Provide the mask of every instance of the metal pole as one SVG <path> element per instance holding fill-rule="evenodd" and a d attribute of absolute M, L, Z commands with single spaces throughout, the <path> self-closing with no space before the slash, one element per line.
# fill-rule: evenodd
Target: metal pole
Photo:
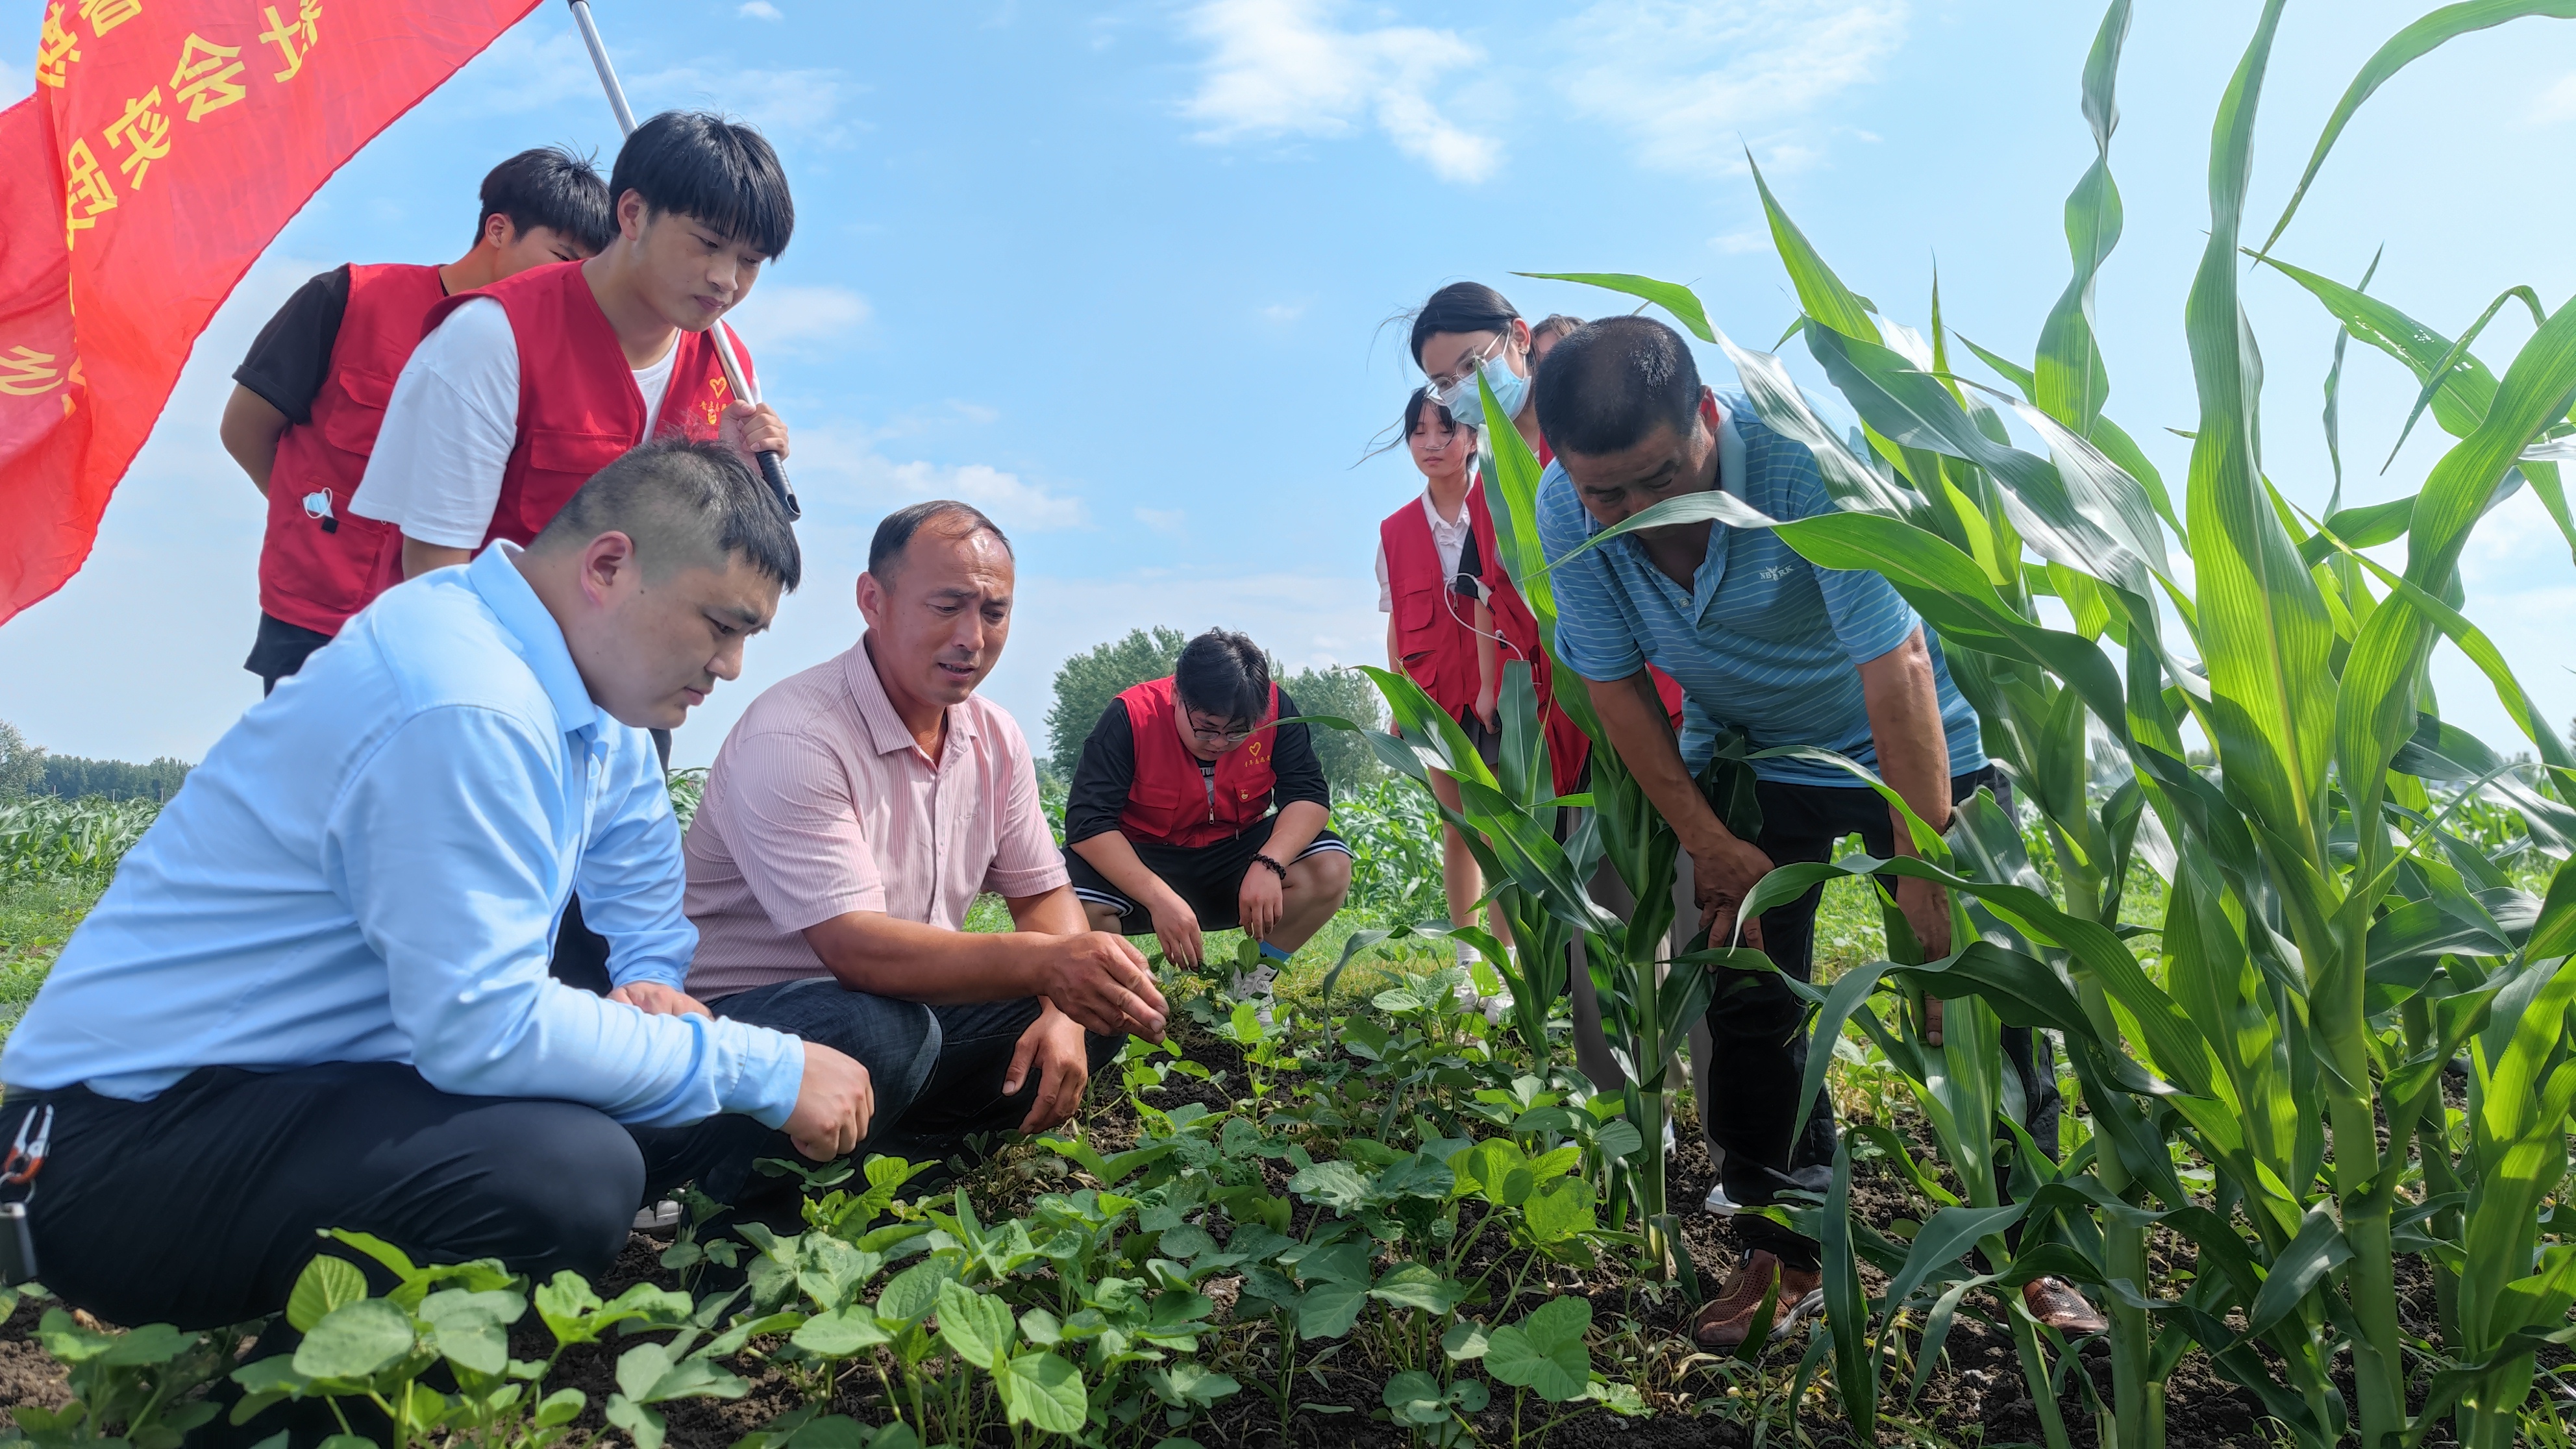
<path fill-rule="evenodd" d="M 567 0 L 623 136 L 631 135 L 638 125 L 614 69 L 586 0 Z M 748 383 L 734 345 L 730 327 L 720 321 L 708 331 L 731 393 L 739 400 L 758 403 L 757 390 Z M 756 455 L 759 470 L 792 521 L 801 517 L 801 507 L 777 452 L 765 450 Z"/>

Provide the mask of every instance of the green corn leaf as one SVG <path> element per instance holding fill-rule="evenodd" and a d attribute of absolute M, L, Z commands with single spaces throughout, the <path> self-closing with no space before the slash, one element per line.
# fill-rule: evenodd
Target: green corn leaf
<path fill-rule="evenodd" d="M 2442 381 L 2508 300 L 2522 300 L 2533 315 L 2535 326 L 2545 324 L 2546 313 L 2536 294 L 2528 285 L 2519 285 L 2502 292 L 2446 353 L 2433 369 L 2433 376 L 2421 390 L 2382 469 L 2383 473 L 2391 465 L 2415 426 L 2442 387 Z"/>
<path fill-rule="evenodd" d="M 1969 1251 L 2020 1221 L 2030 1209 L 2028 1203 L 2012 1203 L 1991 1208 L 1951 1207 L 1934 1212 L 1917 1231 L 1903 1268 L 1890 1278 L 1884 1299 L 1891 1311 L 1937 1271 L 1960 1260 Z"/>
<path fill-rule="evenodd" d="M 2322 1205 L 2310 1210 L 2293 1240 L 2276 1256 L 2261 1290 L 2248 1310 L 2247 1336 L 2261 1336 L 2300 1305 L 2329 1272 L 2351 1258 L 2352 1251 L 2332 1213 Z"/>
<path fill-rule="evenodd" d="M 1687 287 L 1631 274 L 1593 273 L 1547 273 L 1525 272 L 1517 275 L 1546 280 L 1558 280 L 1598 287 L 1631 295 L 1662 307 L 1702 341 L 1715 343 L 1718 339 L 1698 298 Z"/>
<path fill-rule="evenodd" d="M 1777 251 L 1788 270 L 1806 315 L 1847 337 L 1878 344 L 1883 338 L 1871 314 L 1875 310 L 1842 283 L 1777 201 L 1759 167 L 1748 152 L 1746 158 L 1757 185 Z"/>
<path fill-rule="evenodd" d="M 2576 18 L 2576 0 L 2468 0 L 2448 5 L 2407 25 L 2373 54 L 2347 88 L 2317 142 L 2300 182 L 2261 250 L 2268 251 L 2286 229 L 2340 135 L 2358 109 L 2381 86 L 2409 64 L 2459 36 L 2526 17 Z"/>
<path fill-rule="evenodd" d="M 1838 1144 L 1831 1181 L 1821 1215 L 1819 1241 L 1822 1286 L 1835 1365 L 1835 1380 L 1856 1437 L 1863 1443 L 1874 1442 L 1879 1385 L 1877 1344 L 1868 1334 L 1868 1297 L 1854 1252 L 1850 1214 L 1850 1153 L 1848 1141 Z"/>
<path fill-rule="evenodd" d="M 2119 240 L 2123 222 L 2120 196 L 2109 169 L 2109 147 L 2118 119 L 2115 91 L 2120 52 L 2130 26 L 2130 0 L 2114 0 L 2104 15 L 2084 72 L 2083 107 L 2098 153 L 2065 205 L 2065 228 L 2074 263 L 2074 274 L 2043 325 L 2036 358 L 2034 404 L 2079 435 L 2089 432 L 2108 395 L 2107 375 L 2091 322 L 2097 272 Z"/>

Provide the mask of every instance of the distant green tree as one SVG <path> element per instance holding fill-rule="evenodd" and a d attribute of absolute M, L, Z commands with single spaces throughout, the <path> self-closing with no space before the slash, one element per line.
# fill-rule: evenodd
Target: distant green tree
<path fill-rule="evenodd" d="M 1134 629 L 1125 637 L 1068 658 L 1057 670 L 1053 687 L 1054 703 L 1044 719 L 1054 771 L 1070 782 L 1086 738 L 1115 697 L 1130 686 L 1171 674 L 1188 637 L 1175 628 L 1157 627 L 1152 630 Z"/>
<path fill-rule="evenodd" d="M 1334 667 L 1322 669 L 1309 668 L 1279 680 L 1280 687 L 1292 697 L 1300 714 L 1309 716 L 1336 716 L 1375 730 L 1384 726 L 1384 707 L 1377 687 L 1366 675 L 1352 669 Z M 1386 776 L 1362 736 L 1318 725 L 1310 730 L 1315 750 L 1335 797 L 1347 797 Z"/>
<path fill-rule="evenodd" d="M 41 747 L 28 745 L 19 729 L 5 721 L 0 721 L 0 800 L 41 792 L 44 784 L 46 751 Z"/>
<path fill-rule="evenodd" d="M 194 765 L 171 757 L 160 757 L 143 766 L 123 761 L 47 755 L 42 760 L 43 778 L 36 791 L 68 798 L 100 796 L 113 800 L 135 799 L 161 801 L 174 795 Z"/>

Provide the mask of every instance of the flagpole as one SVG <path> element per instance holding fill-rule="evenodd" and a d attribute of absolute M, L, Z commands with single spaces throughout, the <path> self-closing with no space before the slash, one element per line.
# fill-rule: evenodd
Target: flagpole
<path fill-rule="evenodd" d="M 586 0 L 567 0 L 623 136 L 630 135 L 638 127 Z M 708 330 L 732 395 L 744 401 L 758 403 L 757 390 L 748 383 L 733 344 L 730 327 L 720 322 Z M 776 451 L 765 450 L 756 455 L 761 474 L 792 520 L 801 518 L 801 507 Z"/>

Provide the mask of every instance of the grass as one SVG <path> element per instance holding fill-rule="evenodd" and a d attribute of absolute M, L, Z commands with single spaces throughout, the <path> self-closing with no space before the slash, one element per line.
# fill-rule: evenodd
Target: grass
<path fill-rule="evenodd" d="M 4 1040 L 35 995 L 60 948 L 95 903 L 104 883 L 34 880 L 0 884 L 0 1042 Z"/>

